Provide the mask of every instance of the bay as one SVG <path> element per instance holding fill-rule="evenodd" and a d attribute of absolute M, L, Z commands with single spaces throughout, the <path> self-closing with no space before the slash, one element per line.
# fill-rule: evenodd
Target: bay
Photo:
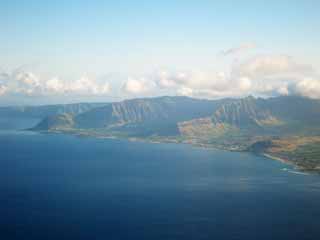
<path fill-rule="evenodd" d="M 13 130 L 0 131 L 0 215 L 0 239 L 190 239 L 317 239 L 320 233 L 319 223 L 320 177 L 314 174 L 301 174 L 282 163 L 248 153 L 241 153 L 199 148 L 188 145 L 170 144 L 155 144 L 113 139 L 83 138 L 65 135 L 43 134 Z"/>

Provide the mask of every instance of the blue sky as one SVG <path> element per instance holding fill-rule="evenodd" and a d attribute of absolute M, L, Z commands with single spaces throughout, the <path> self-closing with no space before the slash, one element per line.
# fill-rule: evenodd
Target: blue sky
<path fill-rule="evenodd" d="M 286 56 L 292 65 L 312 66 L 313 71 L 298 72 L 317 84 L 320 55 L 320 32 L 319 1 L 95 1 L 41 1 L 5 0 L 0 2 L 0 69 L 6 77 L 2 77 L 3 93 L 0 97 L 3 103 L 18 103 L 23 99 L 36 103 L 42 99 L 60 102 L 82 100 L 98 100 L 95 93 L 99 92 L 99 100 L 150 95 L 175 94 L 202 95 L 203 90 L 212 90 L 212 84 L 216 86 L 214 92 L 219 90 L 219 79 L 199 86 L 198 82 L 208 82 L 217 75 L 227 75 L 228 81 L 236 81 L 233 72 L 245 63 L 256 61 L 268 64 L 275 59 L 279 64 L 279 58 Z M 224 93 L 206 93 L 205 96 L 215 98 L 229 95 L 264 94 L 269 94 L 253 87 L 250 91 L 239 91 L 240 94 L 225 89 Z M 291 65 L 289 76 L 287 69 L 273 73 L 279 81 L 289 78 L 298 78 L 291 73 L 296 72 Z M 22 91 L 19 82 L 24 81 L 24 85 L 34 81 L 33 85 L 39 89 L 32 91 Z M 255 77 L 262 79 L 271 76 L 252 76 L 247 72 L 246 76 L 236 73 L 238 78 L 247 78 L 255 84 Z M 222 52 L 234 48 L 242 49 L 226 56 Z M 158 84 L 164 76 L 170 84 Z M 89 88 L 93 88 L 85 94 L 84 88 Z M 103 85 L 106 91 L 98 91 Z M 50 85 L 45 83 L 54 78 Z M 18 86 L 20 91 L 11 89 Z M 23 75 L 18 78 L 17 71 Z M 49 85 L 54 89 L 51 94 Z M 76 87 L 70 85 L 76 81 Z M 24 80 L 31 76 L 32 80 Z"/>

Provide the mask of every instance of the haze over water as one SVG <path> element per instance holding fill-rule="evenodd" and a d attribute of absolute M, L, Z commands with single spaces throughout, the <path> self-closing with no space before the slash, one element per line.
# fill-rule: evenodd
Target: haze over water
<path fill-rule="evenodd" d="M 316 175 L 304 175 L 282 170 L 290 167 L 279 162 L 249 154 L 197 148 L 188 145 L 168 144 L 153 144 L 120 140 L 81 138 L 72 136 L 39 134 L 14 130 L 0 132 L 0 189 L 1 193 L 0 204 L 0 239 L 174 239 L 317 239 L 320 233 L 319 222 L 320 177 Z"/>

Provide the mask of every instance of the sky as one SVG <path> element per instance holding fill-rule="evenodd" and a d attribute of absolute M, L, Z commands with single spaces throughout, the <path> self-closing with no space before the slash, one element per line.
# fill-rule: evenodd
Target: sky
<path fill-rule="evenodd" d="M 131 0 L 105 1 L 57 0 L 53 1 L 33 0 L 1 0 L 0 5 L 0 105 L 20 105 L 104 101 L 116 101 L 128 98 L 168 95 L 183 95 L 200 98 L 242 97 L 249 95 L 265 97 L 294 94 L 320 99 L 320 14 L 320 1 L 271 0 L 267 1 L 177 1 L 135 1 Z"/>

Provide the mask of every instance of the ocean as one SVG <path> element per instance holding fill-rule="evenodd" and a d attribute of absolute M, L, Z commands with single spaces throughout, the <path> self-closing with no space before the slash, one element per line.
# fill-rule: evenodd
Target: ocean
<path fill-rule="evenodd" d="M 44 134 L 15 130 L 0 130 L 0 239 L 38 239 L 84 239 L 97 240 L 128 239 L 132 240 L 195 239 L 243 239 L 247 240 L 282 239 L 319 239 L 320 233 L 320 176 L 316 174 L 303 174 L 280 162 L 251 154 L 199 148 L 181 144 L 156 144 L 113 139 L 84 138 L 59 134 Z"/>

